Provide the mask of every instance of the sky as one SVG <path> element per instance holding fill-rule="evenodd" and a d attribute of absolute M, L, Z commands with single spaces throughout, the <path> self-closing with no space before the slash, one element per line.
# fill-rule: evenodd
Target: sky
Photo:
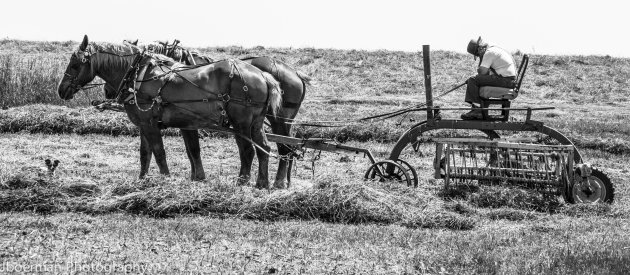
<path fill-rule="evenodd" d="M 0 38 L 54 41 L 81 40 L 85 33 L 93 41 L 120 42 L 124 39 L 136 38 L 145 41 L 180 39 L 182 46 L 194 47 L 213 46 L 315 47 L 319 48 L 420 51 L 423 45 L 430 45 L 432 50 L 450 50 L 464 53 L 469 40 L 481 36 L 484 40 L 513 52 L 518 50 L 532 54 L 580 55 L 609 55 L 617 57 L 630 57 L 630 3 L 621 0 L 577 1 L 541 0 L 501 1 L 495 0 L 473 1 L 454 0 L 410 1 L 393 0 L 381 1 L 359 1 L 327 0 L 308 1 L 270 0 L 223 0 L 219 1 L 171 0 L 140 1 L 128 0 L 48 0 L 9 0 L 2 3 L 3 14 L 0 18 Z"/>

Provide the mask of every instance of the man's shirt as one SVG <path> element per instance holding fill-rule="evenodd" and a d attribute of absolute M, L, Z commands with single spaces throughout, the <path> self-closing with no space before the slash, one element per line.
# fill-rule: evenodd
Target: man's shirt
<path fill-rule="evenodd" d="M 482 67 L 494 69 L 498 75 L 505 77 L 509 77 L 516 76 L 516 66 L 513 58 L 510 53 L 498 47 L 490 46 L 485 52 L 482 61 L 480 65 Z M 490 70 L 492 75 L 494 73 Z"/>

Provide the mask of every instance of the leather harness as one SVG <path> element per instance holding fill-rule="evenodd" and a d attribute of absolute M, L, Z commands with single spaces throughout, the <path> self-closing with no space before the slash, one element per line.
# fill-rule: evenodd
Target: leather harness
<path fill-rule="evenodd" d="M 185 103 L 208 102 L 218 100 L 222 102 L 220 119 L 219 124 L 226 128 L 230 126 L 226 111 L 229 103 L 233 103 L 249 107 L 264 107 L 267 102 L 258 102 L 252 101 L 247 92 L 248 90 L 246 83 L 243 87 L 246 96 L 243 98 L 233 96 L 231 92 L 232 81 L 234 76 L 233 72 L 229 74 L 230 81 L 225 93 L 208 91 L 195 84 L 178 73 L 186 70 L 196 68 L 196 66 L 188 67 L 183 70 L 173 69 L 159 61 L 156 62 L 154 58 L 149 56 L 150 60 L 143 65 L 140 65 L 141 61 L 146 55 L 140 54 L 135 58 L 120 84 L 118 90 L 116 99 L 118 103 L 126 105 L 135 105 L 141 111 L 148 111 L 152 110 L 154 105 L 158 105 L 156 118 L 159 128 L 166 128 L 163 124 L 162 119 L 164 107 L 170 104 Z M 162 98 L 162 91 L 169 82 L 169 75 L 174 74 L 200 89 L 209 92 L 212 96 L 200 99 L 180 100 L 171 100 L 167 101 Z M 141 87 L 144 82 L 159 80 L 166 77 L 166 79 L 158 91 L 156 96 L 152 96 L 145 93 L 140 92 Z M 152 67 L 159 67 L 165 66 L 170 70 L 166 73 L 146 79 L 146 73 Z M 244 80 L 242 75 L 233 60 L 228 60 L 233 70 L 236 69 L 242 79 Z M 144 109 L 140 108 L 139 104 L 151 104 L 150 108 Z"/>
<path fill-rule="evenodd" d="M 179 52 L 180 59 L 176 61 L 180 62 L 184 62 L 188 65 L 196 66 L 197 64 L 195 61 L 193 53 L 186 49 L 180 46 L 178 46 L 179 40 L 174 40 L 170 46 L 167 41 L 157 42 L 162 46 L 158 48 L 153 48 L 149 50 L 156 53 L 163 54 L 169 57 L 174 58 L 175 52 Z M 273 67 L 275 68 L 275 73 L 272 68 L 271 72 L 274 77 L 282 82 L 282 80 L 278 66 L 275 59 L 271 59 L 273 63 Z M 287 108 L 298 108 L 301 106 L 301 102 L 290 102 L 283 100 L 282 103 L 282 107 Z M 209 63 L 215 62 L 208 57 L 204 55 L 200 55 L 200 57 Z M 257 58 L 255 57 L 247 57 L 240 60 L 247 60 Z M 136 88 L 137 91 L 140 88 Z"/>

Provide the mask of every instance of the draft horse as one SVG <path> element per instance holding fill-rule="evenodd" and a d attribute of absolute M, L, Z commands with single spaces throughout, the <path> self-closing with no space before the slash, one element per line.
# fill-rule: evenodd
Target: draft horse
<path fill-rule="evenodd" d="M 98 76 L 110 87 L 120 87 L 106 94 L 107 99 L 115 99 L 122 104 L 129 118 L 140 130 L 141 143 L 140 150 L 140 178 L 147 174 L 152 153 L 155 157 L 161 174 L 169 174 L 163 142 L 161 136 L 160 129 L 171 127 L 194 131 L 198 129 L 226 129 L 227 125 L 234 134 L 238 146 L 241 163 L 239 178 L 240 185 L 249 182 L 254 153 L 258 155 L 259 167 L 256 188 L 269 188 L 268 169 L 268 155 L 262 151 L 268 151 L 269 147 L 263 128 L 263 122 L 268 109 L 273 113 L 281 106 L 281 91 L 278 82 L 270 75 L 249 64 L 235 60 L 220 61 L 204 66 L 184 66 L 164 56 L 144 53 L 135 47 L 89 42 L 85 35 L 82 43 L 71 56 L 63 77 L 58 86 L 58 94 L 62 99 L 69 100 L 84 86 Z M 194 160 L 193 174 L 197 168 L 203 170 L 200 160 Z M 197 142 L 197 148 L 192 148 L 187 142 L 186 147 L 193 150 L 199 150 Z"/>
<path fill-rule="evenodd" d="M 295 134 L 291 132 L 292 124 L 288 123 L 296 117 L 306 94 L 306 87 L 310 82 L 311 79 L 305 74 L 296 70 L 284 62 L 268 57 L 265 56 L 261 57 L 250 57 L 241 59 L 241 60 L 254 66 L 262 71 L 270 74 L 278 81 L 283 92 L 282 97 L 282 105 L 276 114 L 268 112 L 267 117 L 272 133 L 285 136 L 292 136 Z M 137 39 L 133 41 L 123 41 L 126 43 L 137 46 L 141 49 L 156 53 L 165 55 L 187 65 L 196 65 L 209 64 L 215 62 L 212 58 L 199 54 L 198 52 L 192 51 L 178 45 L 179 41 L 175 40 L 170 46 L 167 42 L 155 42 L 143 44 L 139 44 Z M 277 144 L 278 153 L 281 157 L 279 162 L 274 183 L 275 188 L 283 188 L 290 186 L 290 173 L 293 162 L 291 156 L 292 150 L 287 145 L 281 144 Z M 184 137 L 186 144 L 198 145 L 198 133 L 194 131 L 182 130 L 182 136 Z M 199 147 L 198 146 L 187 146 L 187 154 L 191 162 L 200 158 L 200 150 L 191 150 Z M 114 89 L 110 86 L 105 86 L 105 89 Z"/>

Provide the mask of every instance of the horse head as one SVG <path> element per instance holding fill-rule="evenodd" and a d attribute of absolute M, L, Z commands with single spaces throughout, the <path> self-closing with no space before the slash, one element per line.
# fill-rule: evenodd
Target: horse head
<path fill-rule="evenodd" d="M 58 93 L 60 97 L 65 100 L 69 100 L 73 98 L 76 93 L 84 86 L 95 78 L 95 75 L 92 69 L 90 59 L 92 54 L 93 54 L 89 47 L 89 43 L 87 35 L 85 35 L 82 42 L 76 51 L 72 53 L 68 65 L 58 86 Z"/>

